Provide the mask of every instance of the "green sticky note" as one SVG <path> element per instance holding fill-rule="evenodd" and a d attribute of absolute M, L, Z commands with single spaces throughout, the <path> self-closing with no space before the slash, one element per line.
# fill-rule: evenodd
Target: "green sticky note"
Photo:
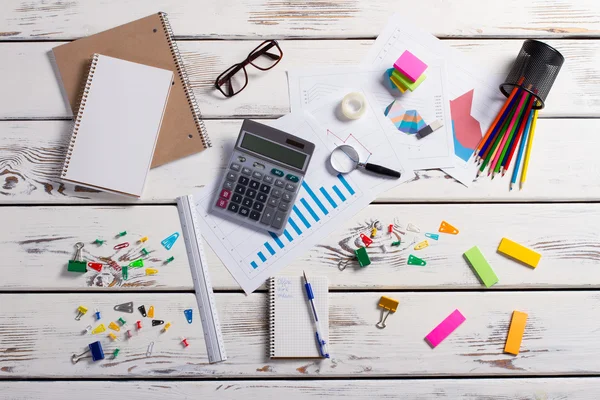
<path fill-rule="evenodd" d="M 464 256 L 471 265 L 474 270 L 483 284 L 488 288 L 500 281 L 480 250 L 477 246 L 475 246 L 466 252 L 465 251 Z"/>
<path fill-rule="evenodd" d="M 393 77 L 401 82 L 401 84 L 405 87 L 409 89 L 407 90 L 413 91 L 425 80 L 426 76 L 425 74 L 421 74 L 421 76 L 414 82 L 412 82 L 406 77 L 401 73 L 397 70 L 395 68 L 392 72 L 392 77 Z"/>

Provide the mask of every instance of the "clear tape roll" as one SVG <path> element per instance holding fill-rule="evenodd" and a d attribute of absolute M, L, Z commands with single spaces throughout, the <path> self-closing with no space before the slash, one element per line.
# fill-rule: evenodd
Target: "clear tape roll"
<path fill-rule="evenodd" d="M 346 118 L 353 119 L 357 119 L 364 115 L 366 108 L 366 100 L 363 94 L 357 92 L 353 92 L 346 95 L 343 99 L 341 105 L 341 110 L 343 114 Z"/>

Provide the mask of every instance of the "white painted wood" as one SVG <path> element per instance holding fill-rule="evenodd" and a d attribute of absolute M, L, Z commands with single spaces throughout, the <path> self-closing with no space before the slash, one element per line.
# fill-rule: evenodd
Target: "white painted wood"
<path fill-rule="evenodd" d="M 475 379 L 379 380 L 261 381 L 194 382 L 188 381 L 113 381 L 109 382 L 99 381 L 78 382 L 68 381 L 42 382 L 18 382 L 0 381 L 0 389 L 12 400 L 29 400 L 35 398 L 59 398 L 65 400 L 81 400 L 81 393 L 93 393 L 96 398 L 142 398 L 146 400 L 173 400 L 203 398 L 214 398 L 234 400 L 255 400 L 267 398 L 277 399 L 284 398 L 290 400 L 344 398 L 367 400 L 382 398 L 404 398 L 414 400 L 448 399 L 477 400 L 489 399 L 500 400 L 596 400 L 600 394 L 600 381 L 596 378 L 536 378 L 532 379 L 519 378 L 515 379 Z"/>
<path fill-rule="evenodd" d="M 127 2 L 127 8 L 118 0 L 104 1 L 100 3 L 82 1 L 60 2 L 5 0 L 0 5 L 0 15 L 5 16 L 0 36 L 4 39 L 68 39 L 88 35 L 162 10 L 168 13 L 175 33 L 180 37 L 211 38 L 299 37 L 318 38 L 374 37 L 378 34 L 392 11 L 403 12 L 396 1 L 388 0 L 375 2 L 347 0 L 331 1 L 313 0 L 305 2 L 282 2 L 271 0 L 228 0 L 216 2 L 208 0 L 199 1 L 185 0 L 174 2 L 163 0 L 137 0 Z M 440 2 L 433 0 L 411 3 L 410 20 L 441 36 L 467 36 L 471 37 L 500 36 L 564 37 L 597 36 L 600 31 L 600 9 L 596 0 L 567 1 L 563 0 L 532 0 L 526 3 L 516 0 L 500 2 L 483 2 L 475 0 L 463 0 L 456 2 Z"/>
<path fill-rule="evenodd" d="M 284 57 L 278 66 L 266 73 L 248 66 L 249 84 L 245 90 L 232 98 L 227 99 L 214 89 L 214 80 L 223 70 L 245 58 L 250 50 L 260 43 L 255 41 L 179 41 L 179 46 L 193 88 L 203 114 L 207 118 L 229 118 L 253 116 L 272 117 L 290 113 L 286 70 L 297 67 L 358 64 L 374 41 L 370 40 L 340 40 L 306 41 L 284 40 L 279 42 L 284 52 Z M 31 118 L 70 118 L 71 112 L 61 93 L 61 86 L 49 56 L 52 48 L 63 43 L 56 42 L 12 43 L 0 43 L 0 84 L 10 96 L 1 96 L 0 101 L 0 119 Z M 600 74 L 600 46 L 598 41 L 549 40 L 549 44 L 560 50 L 567 59 L 547 100 L 547 106 L 541 114 L 542 118 L 600 116 L 600 82 L 594 78 Z M 522 40 L 445 40 L 449 45 L 458 49 L 481 65 L 483 70 L 492 73 L 507 73 L 511 63 L 522 45 Z"/>
<path fill-rule="evenodd" d="M 510 175 L 494 180 L 482 177 L 468 189 L 436 170 L 419 172 L 417 180 L 400 186 L 381 195 L 377 201 L 400 202 L 443 202 L 466 201 L 482 202 L 495 201 L 503 202 L 524 201 L 587 201 L 600 199 L 600 160 L 595 155 L 600 145 L 600 136 L 596 134 L 600 123 L 599 119 L 559 119 L 538 121 L 526 188 L 521 191 L 516 190 L 509 192 Z M 130 201 L 121 197 L 103 193 L 93 193 L 87 189 L 63 183 L 57 178 L 66 150 L 66 145 L 70 136 L 70 123 L 65 121 L 2 121 L 0 127 L 0 203 L 10 204 L 27 203 L 80 203 L 90 201 L 97 203 L 119 203 Z M 149 172 L 144 193 L 141 202 L 174 202 L 175 197 L 191 193 L 223 173 L 222 168 L 228 159 L 235 139 L 239 132 L 240 120 L 207 121 L 207 128 L 214 145 L 210 150 L 164 165 Z"/>
<path fill-rule="evenodd" d="M 476 244 L 488 259 L 500 280 L 494 288 L 599 288 L 597 228 L 600 224 L 600 209 L 592 204 L 538 204 L 529 205 L 372 205 L 338 228 L 319 245 L 291 263 L 281 273 L 299 275 L 305 270 L 312 275 L 319 274 L 328 276 L 331 289 L 484 289 L 461 254 Z M 0 208 L 0 219 L 6 226 L 19 226 L 19 229 L 0 229 L 0 251 L 3 261 L 0 265 L 0 290 L 106 290 L 109 282 L 108 290 L 193 290 L 187 259 L 182 239 L 178 240 L 171 251 L 166 251 L 159 243 L 163 238 L 181 229 L 175 206 L 133 207 L 8 207 Z M 102 275 L 92 271 L 85 275 L 66 271 L 66 263 L 74 254 L 74 243 L 80 240 L 86 243 L 84 256 L 90 260 L 113 254 L 112 245 L 120 241 L 111 237 L 122 229 L 129 232 L 123 240 L 135 240 L 144 235 L 150 236 L 146 246 L 152 252 L 152 260 L 163 260 L 172 254 L 176 261 L 164 267 L 160 261 L 147 261 L 146 265 L 160 270 L 158 275 L 121 282 L 119 273 L 107 267 Z M 542 259 L 538 268 L 533 270 L 496 253 L 501 237 L 508 237 L 541 253 Z M 362 269 L 352 260 L 355 240 L 361 232 L 369 234 L 372 221 L 380 220 L 385 229 L 378 234 L 369 250 L 372 265 Z M 215 290 L 240 290 L 238 285 L 210 248 L 206 245 L 212 283 Z M 440 234 L 440 241 L 429 239 L 430 247 L 414 252 L 412 242 L 424 240 L 423 232 L 437 232 L 441 220 L 447 220 L 461 230 L 459 235 Z M 410 222 L 421 228 L 422 234 L 398 234 L 391 237 L 386 233 L 387 224 L 394 223 L 405 225 Z M 406 260 L 410 253 L 427 260 L 427 267 L 407 266 Z M 100 247 L 90 244 L 97 237 L 109 238 L 110 245 Z M 399 248 L 389 246 L 399 236 L 404 243 Z M 344 272 L 337 269 L 340 262 L 349 263 Z M 132 270 L 130 275 L 143 274 L 143 270 Z"/>
<path fill-rule="evenodd" d="M 190 307 L 197 310 L 193 294 L 63 294 L 0 295 L 0 326 L 3 351 L 0 355 L 0 378 L 66 378 L 83 377 L 87 378 L 240 377 L 326 377 L 457 376 L 580 375 L 600 373 L 600 359 L 589 356 L 598 353 L 598 321 L 600 317 L 600 299 L 595 292 L 580 291 L 576 292 L 416 293 L 330 293 L 330 344 L 331 360 L 269 360 L 268 355 L 267 294 L 216 294 L 216 301 L 229 360 L 222 363 L 208 364 L 199 321 L 187 325 L 182 311 Z M 122 315 L 130 324 L 141 317 L 136 309 L 133 315 L 113 312 L 112 306 L 126 301 L 155 306 L 157 318 L 173 322 L 169 332 L 160 334 L 160 327 L 150 327 L 148 318 L 143 319 L 144 328 L 132 340 L 113 343 L 105 336 L 82 335 L 79 331 L 89 324 L 95 325 L 92 315 L 87 315 L 80 321 L 74 321 L 75 310 L 79 304 L 101 309 L 106 323 Z M 433 351 L 422 338 L 456 308 L 466 317 L 465 323 Z M 514 309 L 529 313 L 520 354 L 515 356 L 502 353 L 511 316 Z M 83 351 L 90 342 L 99 339 L 105 343 L 105 353 L 110 355 L 117 346 L 121 349 L 118 359 L 95 363 L 84 361 L 71 365 L 71 354 Z M 374 327 L 380 315 L 377 303 L 382 294 L 397 299 L 400 304 L 395 314 L 389 317 L 383 330 Z M 150 340 L 155 342 L 153 356 L 144 357 Z M 180 335 L 189 339 L 190 347 L 184 348 L 180 343 Z"/>

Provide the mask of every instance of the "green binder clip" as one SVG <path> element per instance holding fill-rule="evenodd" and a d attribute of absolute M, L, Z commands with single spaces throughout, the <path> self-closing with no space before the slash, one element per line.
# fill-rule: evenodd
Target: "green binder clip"
<path fill-rule="evenodd" d="M 426 261 L 417 257 L 413 255 L 409 255 L 408 261 L 408 265 L 424 266 L 426 265 Z"/>
<path fill-rule="evenodd" d="M 354 251 L 356 252 L 355 253 L 356 257 L 358 260 L 360 267 L 365 267 L 371 264 L 367 251 L 365 247 L 361 247 Z"/>
<path fill-rule="evenodd" d="M 141 259 L 141 258 L 131 262 L 129 265 L 129 267 L 136 268 L 140 268 L 144 266 L 143 259 Z"/>
<path fill-rule="evenodd" d="M 75 256 L 73 260 L 69 260 L 68 265 L 68 271 L 73 272 L 78 272 L 83 273 L 87 272 L 87 264 L 82 258 L 81 254 L 81 250 L 84 246 L 84 243 L 78 241 L 75 246 L 76 250 Z"/>

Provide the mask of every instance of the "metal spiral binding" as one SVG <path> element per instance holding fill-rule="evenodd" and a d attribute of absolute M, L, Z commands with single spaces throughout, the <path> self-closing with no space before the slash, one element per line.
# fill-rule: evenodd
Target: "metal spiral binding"
<path fill-rule="evenodd" d="M 175 62 L 178 74 L 183 84 L 185 93 L 197 127 L 200 132 L 201 139 L 205 147 L 212 147 L 212 144 L 207 134 L 205 125 L 198 105 L 192 90 L 191 90 L 188 76 L 183 64 L 180 53 L 169 22 L 167 18 L 167 14 L 163 12 L 158 12 L 163 25 L 171 51 L 173 58 Z"/>
<path fill-rule="evenodd" d="M 270 338 L 269 344 L 270 350 L 270 357 L 275 357 L 275 278 L 271 278 L 269 281 L 269 322 L 270 328 L 269 332 Z"/>
<path fill-rule="evenodd" d="M 94 54 L 92 58 L 86 80 L 81 90 L 80 96 L 77 103 L 78 105 L 77 114 L 74 121 L 73 131 L 64 164 L 63 165 L 63 170 L 62 177 L 65 177 L 67 172 L 72 154 L 74 149 L 77 136 L 83 114 L 85 110 L 85 107 L 90 90 L 98 59 L 98 54 Z"/>

